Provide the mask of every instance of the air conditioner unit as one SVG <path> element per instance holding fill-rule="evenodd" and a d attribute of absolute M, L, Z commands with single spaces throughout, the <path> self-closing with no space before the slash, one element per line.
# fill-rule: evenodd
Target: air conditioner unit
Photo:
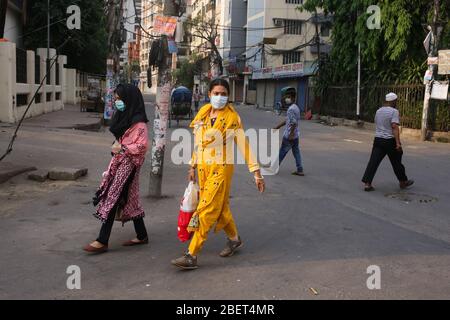
<path fill-rule="evenodd" d="M 283 25 L 283 19 L 278 18 L 274 18 L 273 21 L 275 26 L 278 27 L 282 27 Z"/>

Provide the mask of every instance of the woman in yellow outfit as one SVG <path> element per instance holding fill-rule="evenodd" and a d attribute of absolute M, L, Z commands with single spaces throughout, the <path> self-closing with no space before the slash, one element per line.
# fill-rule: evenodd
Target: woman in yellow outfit
<path fill-rule="evenodd" d="M 189 250 L 181 257 L 171 261 L 175 266 L 188 270 L 197 268 L 197 256 L 207 238 L 208 233 L 215 224 L 215 233 L 224 230 L 228 238 L 227 246 L 219 255 L 223 257 L 230 257 L 242 244 L 229 205 L 229 198 L 234 165 L 233 144 L 234 140 L 244 157 L 250 172 L 254 173 L 255 183 L 260 192 L 264 192 L 265 187 L 264 180 L 260 172 L 260 168 L 251 151 L 248 141 L 245 137 L 239 115 L 228 101 L 229 85 L 227 81 L 222 79 L 217 79 L 211 82 L 208 94 L 211 102 L 202 107 L 190 125 L 194 129 L 195 147 L 191 162 L 191 167 L 189 171 L 189 181 L 195 181 L 195 169 L 198 169 L 198 180 L 200 188 L 200 195 L 198 207 L 194 215 L 198 215 L 199 225 L 193 236 L 189 246 Z"/>

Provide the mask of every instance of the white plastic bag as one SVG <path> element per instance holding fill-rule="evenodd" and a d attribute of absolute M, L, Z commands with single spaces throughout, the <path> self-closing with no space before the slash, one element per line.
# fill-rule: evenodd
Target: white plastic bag
<path fill-rule="evenodd" d="M 193 212 L 196 210 L 198 204 L 199 192 L 199 188 L 197 184 L 191 181 L 185 191 L 183 198 L 181 202 L 180 209 L 181 210 L 188 213 Z"/>

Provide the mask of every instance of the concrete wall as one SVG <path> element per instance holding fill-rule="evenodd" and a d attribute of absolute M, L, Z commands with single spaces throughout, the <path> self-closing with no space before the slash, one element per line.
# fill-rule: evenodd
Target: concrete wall
<path fill-rule="evenodd" d="M 11 42 L 1 42 L 0 45 L 0 75 L 0 121 L 5 122 L 14 123 L 20 120 L 39 85 L 35 83 L 35 53 L 32 51 L 27 51 L 27 83 L 16 83 L 16 44 Z M 59 66 L 60 84 L 56 86 L 56 63 L 53 67 L 50 74 L 50 84 L 46 85 L 46 80 L 38 93 L 41 101 L 37 104 L 35 99 L 30 108 L 26 115 L 26 118 L 49 112 L 63 109 L 64 89 L 65 82 L 64 71 L 64 64 L 66 64 L 67 56 L 59 56 L 58 59 Z M 38 51 L 38 56 L 40 60 L 40 80 L 44 79 L 46 72 L 46 67 L 45 63 L 46 55 L 46 49 L 39 48 Z M 26 104 L 19 106 L 17 104 L 17 96 L 26 96 Z M 50 55 L 51 59 L 55 54 L 55 49 L 50 49 Z"/>

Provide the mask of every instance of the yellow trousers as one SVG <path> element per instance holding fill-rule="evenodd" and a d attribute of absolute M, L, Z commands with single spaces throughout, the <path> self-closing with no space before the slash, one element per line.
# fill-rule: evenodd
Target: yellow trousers
<path fill-rule="evenodd" d="M 195 256 L 199 253 L 203 246 L 203 245 L 207 238 L 210 229 L 211 228 L 207 229 L 200 224 L 200 226 L 199 230 L 195 232 L 189 246 L 189 253 L 194 256 Z M 228 238 L 235 238 L 238 234 L 237 228 L 233 218 L 232 218 L 228 224 L 224 227 L 224 230 Z"/>

